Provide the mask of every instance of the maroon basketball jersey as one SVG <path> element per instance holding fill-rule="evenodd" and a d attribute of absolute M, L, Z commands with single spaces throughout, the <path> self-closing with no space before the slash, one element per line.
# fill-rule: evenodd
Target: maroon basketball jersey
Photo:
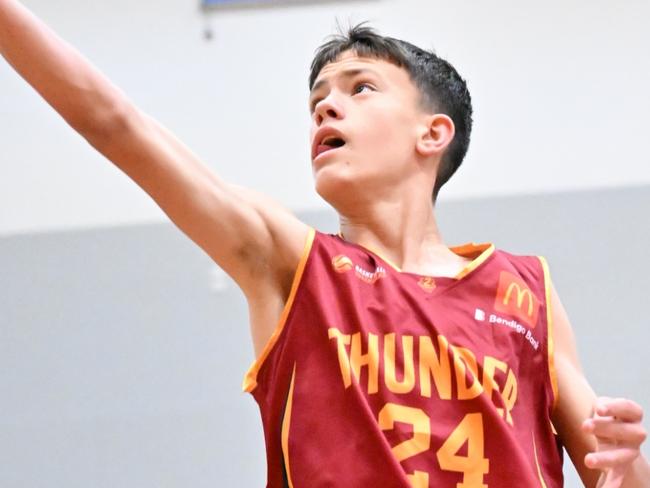
<path fill-rule="evenodd" d="M 562 452 L 549 418 L 557 397 L 550 318 L 550 285 L 547 265 L 543 257 L 511 255 L 488 244 L 468 244 L 450 249 L 473 261 L 455 278 L 425 276 L 404 272 L 366 248 L 312 229 L 283 314 L 268 344 L 245 376 L 244 390 L 251 392 L 260 408 L 265 435 L 268 469 L 268 487 L 415 488 L 444 487 L 470 488 L 537 487 L 550 488 L 562 486 Z"/>

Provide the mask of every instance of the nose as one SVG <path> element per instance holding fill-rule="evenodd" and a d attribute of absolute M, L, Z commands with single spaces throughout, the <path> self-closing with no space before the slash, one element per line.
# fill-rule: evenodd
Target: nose
<path fill-rule="evenodd" d="M 334 100 L 330 92 L 330 95 L 318 102 L 314 110 L 314 116 L 317 127 L 320 126 L 326 119 L 341 119 L 343 115 L 343 111 L 339 103 Z"/>

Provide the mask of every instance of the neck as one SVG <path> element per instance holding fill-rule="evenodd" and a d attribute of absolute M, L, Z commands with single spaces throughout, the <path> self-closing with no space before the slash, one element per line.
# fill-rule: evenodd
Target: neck
<path fill-rule="evenodd" d="M 356 208 L 355 214 L 340 215 L 340 227 L 342 236 L 346 241 L 355 243 L 373 251 L 397 266 L 403 271 L 432 276 L 454 276 L 470 261 L 452 252 L 444 243 L 437 224 L 433 207 L 428 200 L 418 200 L 389 202 L 385 201 L 373 202 L 372 206 L 364 208 Z"/>

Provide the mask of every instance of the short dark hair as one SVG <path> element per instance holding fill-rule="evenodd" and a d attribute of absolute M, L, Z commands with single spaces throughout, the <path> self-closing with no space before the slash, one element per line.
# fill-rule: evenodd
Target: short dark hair
<path fill-rule="evenodd" d="M 347 51 L 352 51 L 361 57 L 381 59 L 406 69 L 421 95 L 420 105 L 426 110 L 432 110 L 448 115 L 453 121 L 455 128 L 455 136 L 442 158 L 433 191 L 432 200 L 436 201 L 440 188 L 448 181 L 462 163 L 469 145 L 472 123 L 472 107 L 470 94 L 465 81 L 451 64 L 431 51 L 426 51 L 405 41 L 380 35 L 372 28 L 364 25 L 368 22 L 363 22 L 349 28 L 344 34 L 339 26 L 339 34 L 332 35 L 329 40 L 317 48 L 311 67 L 309 79 L 309 89 L 311 90 L 321 70 L 326 64 L 336 61 L 339 56 Z"/>

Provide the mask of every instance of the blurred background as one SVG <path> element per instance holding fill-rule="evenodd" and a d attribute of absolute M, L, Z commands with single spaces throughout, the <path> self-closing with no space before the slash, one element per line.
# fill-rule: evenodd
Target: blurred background
<path fill-rule="evenodd" d="M 586 375 L 599 395 L 632 397 L 650 411 L 650 375 L 646 356 L 650 322 L 646 306 L 650 282 L 650 261 L 646 244 L 650 237 L 650 157 L 647 150 L 650 73 L 648 1 L 552 0 L 543 3 L 416 0 L 293 1 L 220 5 L 205 11 L 195 2 L 170 1 L 26 0 L 25 4 L 94 63 L 140 107 L 163 123 L 225 179 L 269 194 L 322 231 L 337 232 L 337 215 L 313 190 L 309 153 L 308 70 L 315 49 L 341 25 L 367 20 L 381 32 L 432 50 L 450 61 L 467 80 L 475 109 L 472 142 L 464 164 L 441 192 L 437 212 L 446 243 L 489 242 L 514 253 L 546 255 L 557 288 L 572 321 Z M 240 390 L 243 375 L 253 359 L 246 305 L 237 287 L 202 251 L 184 236 L 141 189 L 92 149 L 2 61 L 0 65 L 0 478 L 2 487 L 145 487 L 264 486 L 266 478 L 263 437 L 256 403 Z M 582 486 L 566 458 L 566 487 Z"/>

